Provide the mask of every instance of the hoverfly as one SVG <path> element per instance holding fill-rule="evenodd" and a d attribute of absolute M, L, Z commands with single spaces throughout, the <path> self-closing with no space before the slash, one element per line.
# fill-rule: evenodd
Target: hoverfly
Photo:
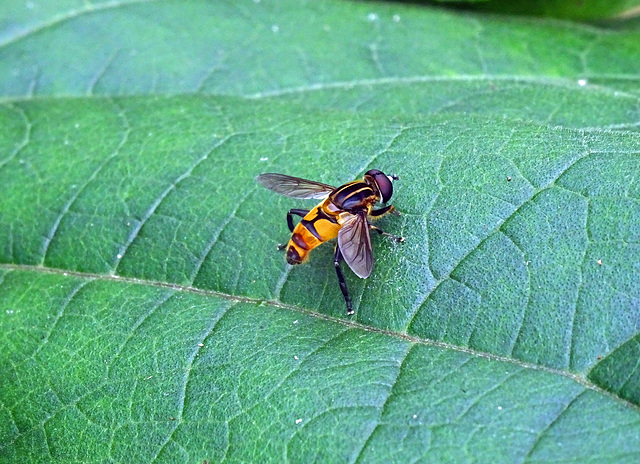
<path fill-rule="evenodd" d="M 326 184 L 275 173 L 265 173 L 256 177 L 257 182 L 275 192 L 292 198 L 303 199 L 316 199 L 324 200 L 311 210 L 291 209 L 287 214 L 287 224 L 293 235 L 286 246 L 279 246 L 280 250 L 286 248 L 286 259 L 289 264 L 300 264 L 306 260 L 311 250 L 324 242 L 337 237 L 335 248 L 334 263 L 339 283 L 346 305 L 348 315 L 354 314 L 352 305 L 340 264 L 343 259 L 358 277 L 367 278 L 371 273 L 373 266 L 373 256 L 369 228 L 401 243 L 405 238 L 389 234 L 371 224 L 370 219 L 394 212 L 394 206 L 390 205 L 374 210 L 374 204 L 389 202 L 393 192 L 393 180 L 397 180 L 398 176 L 388 176 L 375 168 L 366 172 L 364 178 L 347 183 L 337 188 Z M 293 215 L 303 218 L 294 228 Z"/>

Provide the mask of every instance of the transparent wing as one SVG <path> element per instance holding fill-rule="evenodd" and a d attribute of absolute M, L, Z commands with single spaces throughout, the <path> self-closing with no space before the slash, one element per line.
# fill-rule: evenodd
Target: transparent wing
<path fill-rule="evenodd" d="M 345 260 L 354 273 L 362 278 L 367 278 L 371 273 L 373 266 L 373 256 L 368 224 L 365 213 L 360 213 L 349 217 L 343 224 L 338 233 L 338 245 Z"/>
<path fill-rule="evenodd" d="M 265 187 L 275 192 L 289 197 L 301 199 L 324 199 L 336 188 L 329 185 L 300 178 L 274 173 L 264 173 L 256 177 L 256 181 Z"/>

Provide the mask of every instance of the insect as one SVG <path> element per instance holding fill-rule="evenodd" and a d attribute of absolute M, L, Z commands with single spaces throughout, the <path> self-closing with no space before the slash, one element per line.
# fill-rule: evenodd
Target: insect
<path fill-rule="evenodd" d="M 369 228 L 400 243 L 405 239 L 388 233 L 371 224 L 370 220 L 394 212 L 394 206 L 390 205 L 374 210 L 374 205 L 378 203 L 383 204 L 389 201 L 393 192 L 393 180 L 397 180 L 398 176 L 388 176 L 379 170 L 373 169 L 366 172 L 363 179 L 350 182 L 336 188 L 326 184 L 275 173 L 265 173 L 256 177 L 256 181 L 274 192 L 293 198 L 323 200 L 311 210 L 291 209 L 287 214 L 287 222 L 292 235 L 287 245 L 278 247 L 286 250 L 286 261 L 293 265 L 303 263 L 313 249 L 324 242 L 337 237 L 335 248 L 334 263 L 339 283 L 345 302 L 348 316 L 354 313 L 344 277 L 340 265 L 343 259 L 355 274 L 362 278 L 367 278 L 373 269 L 373 256 Z M 294 228 L 293 215 L 303 218 Z"/>

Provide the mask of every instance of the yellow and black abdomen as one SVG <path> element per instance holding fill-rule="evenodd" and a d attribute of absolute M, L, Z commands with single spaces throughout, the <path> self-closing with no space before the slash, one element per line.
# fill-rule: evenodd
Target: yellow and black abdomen
<path fill-rule="evenodd" d="M 325 200 L 309 212 L 294 229 L 290 240 L 287 246 L 286 259 L 289 264 L 300 264 L 306 260 L 310 251 L 324 242 L 336 237 L 341 226 L 337 220 L 338 215 L 327 208 L 329 205 L 329 200 Z"/>

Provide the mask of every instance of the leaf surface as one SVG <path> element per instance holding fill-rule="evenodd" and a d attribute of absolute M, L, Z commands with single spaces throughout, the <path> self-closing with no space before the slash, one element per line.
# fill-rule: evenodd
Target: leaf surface
<path fill-rule="evenodd" d="M 614 17 L 637 16 L 640 11 L 638 0 L 593 0 L 586 2 L 570 2 L 559 0 L 542 0 L 533 2 L 520 0 L 489 0 L 487 1 L 479 1 L 472 4 L 488 11 L 556 17 L 570 18 L 582 20 L 595 20 Z"/>
<path fill-rule="evenodd" d="M 4 74 L 0 119 L 0 350 L 0 459 L 6 461 L 173 462 L 356 461 L 509 462 L 636 462 L 640 456 L 640 409 L 637 343 L 640 331 L 640 141 L 638 119 L 637 21 L 605 28 L 546 21 L 466 14 L 408 5 L 337 2 L 138 2 L 83 3 L 56 2 L 28 14 L 12 8 L 0 36 L 0 67 Z M 377 225 L 407 239 L 402 245 L 372 236 L 376 261 L 369 280 L 346 274 L 357 315 L 346 318 L 328 244 L 314 250 L 308 265 L 290 268 L 275 247 L 289 238 L 284 213 L 314 203 L 277 196 L 253 181 L 260 172 L 281 172 L 339 186 L 374 168 L 399 175 L 392 202 L 403 215 L 383 217 Z"/>

